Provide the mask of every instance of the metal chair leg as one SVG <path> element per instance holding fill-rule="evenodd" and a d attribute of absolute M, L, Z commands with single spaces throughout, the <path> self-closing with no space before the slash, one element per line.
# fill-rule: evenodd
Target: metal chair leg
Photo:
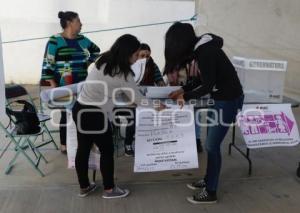
<path fill-rule="evenodd" d="M 34 151 L 34 153 L 37 152 L 38 154 L 38 158 L 37 156 L 38 160 L 38 162 L 41 157 L 43 159 L 45 163 L 49 163 L 48 162 L 41 152 L 40 152 L 38 148 L 34 147 L 34 146 L 30 140 L 29 139 L 28 137 L 27 139 L 26 139 L 29 145 L 33 147 Z"/>
<path fill-rule="evenodd" d="M 16 151 L 16 153 L 14 157 L 9 163 L 5 171 L 5 174 L 9 174 L 11 171 L 14 165 L 16 160 L 20 154 L 23 154 L 28 161 L 41 176 L 43 177 L 45 176 L 43 172 L 39 169 L 39 162 L 40 158 L 42 158 L 47 162 L 43 155 L 40 153 L 38 149 L 35 149 L 35 151 L 39 154 L 36 164 L 32 159 L 26 152 L 26 148 L 25 148 L 27 144 L 34 147 L 30 140 L 28 138 L 30 137 L 20 137 L 20 138 L 17 142 L 12 136 L 11 138 L 12 142 L 14 142 Z"/>
<path fill-rule="evenodd" d="M 49 136 L 49 140 L 35 147 L 38 148 L 39 148 L 50 143 L 54 143 L 53 144 L 56 150 L 60 150 L 59 149 L 52 136 L 48 128 L 45 123 L 42 123 L 42 127 L 45 131 L 45 133 Z M 44 142 L 44 139 L 43 140 Z"/>

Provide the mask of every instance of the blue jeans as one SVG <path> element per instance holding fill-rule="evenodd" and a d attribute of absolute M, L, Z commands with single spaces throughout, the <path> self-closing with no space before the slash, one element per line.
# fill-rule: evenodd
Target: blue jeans
<path fill-rule="evenodd" d="M 205 146 L 207 153 L 207 166 L 206 175 L 204 179 L 206 183 L 206 189 L 211 192 L 216 192 L 217 190 L 222 161 L 221 156 L 221 144 L 223 140 L 227 133 L 231 123 L 235 122 L 235 119 L 238 112 L 242 107 L 244 98 L 243 95 L 238 98 L 231 101 L 221 101 L 215 100 L 215 105 L 209 109 L 213 110 L 210 110 L 207 115 L 208 119 L 212 119 L 210 121 L 208 120 L 208 124 L 213 125 L 208 127 L 208 133 Z M 217 123 L 212 123 L 212 121 L 213 120 Z"/>
<path fill-rule="evenodd" d="M 196 113 L 196 110 L 194 114 L 195 118 L 195 127 L 196 139 L 200 139 L 201 132 L 200 125 L 199 125 L 201 122 L 201 113 L 197 113 Z M 198 114 L 198 118 L 197 115 L 197 114 Z"/>

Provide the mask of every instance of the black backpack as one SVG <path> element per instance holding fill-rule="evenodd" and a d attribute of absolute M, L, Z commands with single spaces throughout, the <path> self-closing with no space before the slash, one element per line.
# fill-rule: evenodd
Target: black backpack
<path fill-rule="evenodd" d="M 23 109 L 20 111 L 15 111 L 7 107 L 6 108 L 6 112 L 10 119 L 10 124 L 12 120 L 12 116 L 16 117 L 15 118 L 15 122 L 14 123 L 16 127 L 16 133 L 19 134 L 34 134 L 40 132 L 40 128 L 39 124 L 40 124 L 35 107 L 30 103 L 24 100 L 17 100 L 19 101 L 14 101 L 20 104 L 23 104 Z"/>

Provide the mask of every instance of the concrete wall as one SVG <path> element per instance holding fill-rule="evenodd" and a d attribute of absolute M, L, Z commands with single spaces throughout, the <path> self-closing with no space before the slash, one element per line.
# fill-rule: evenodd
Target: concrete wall
<path fill-rule="evenodd" d="M 90 0 L 86 1 L 78 0 L 29 0 L 25 1 L 19 0 L 0 0 L 0 24 L 2 31 L 2 40 L 6 41 L 38 37 L 50 36 L 61 31 L 57 14 L 59 10 L 72 10 L 78 12 L 82 21 L 83 25 L 82 31 L 88 31 L 152 23 L 158 22 L 178 20 L 192 17 L 195 12 L 195 5 L 194 1 L 175 1 L 153 0 Z M 38 83 L 40 76 L 42 59 L 47 39 L 33 41 L 7 44 L 3 45 L 4 64 L 5 72 L 5 81 L 8 83 L 12 82 L 21 83 Z M 164 63 L 163 51 L 164 45 L 164 34 L 170 25 L 164 25 L 99 33 L 87 34 L 87 36 L 97 44 L 103 52 L 110 47 L 116 38 L 123 34 L 128 33 L 136 35 L 141 41 L 149 43 L 152 48 L 153 56 L 161 68 Z"/>
<path fill-rule="evenodd" d="M 199 20 L 196 29 L 198 34 L 206 32 L 212 32 L 220 35 L 224 38 L 225 42 L 224 50 L 231 56 L 235 55 L 256 58 L 280 60 L 288 60 L 288 70 L 286 74 L 285 89 L 285 93 L 296 98 L 300 99 L 300 0 L 294 0 L 228 0 L 224 1 L 218 0 L 196 0 L 196 11 L 199 15 Z"/>

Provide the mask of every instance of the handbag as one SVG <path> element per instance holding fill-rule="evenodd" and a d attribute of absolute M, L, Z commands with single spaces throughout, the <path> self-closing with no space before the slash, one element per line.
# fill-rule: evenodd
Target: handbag
<path fill-rule="evenodd" d="M 6 112 L 10 119 L 10 123 L 13 121 L 12 116 L 15 117 L 14 122 L 17 134 L 34 134 L 40 132 L 40 124 L 35 107 L 30 103 L 24 100 L 18 100 L 14 102 L 16 102 L 23 105 L 23 109 L 20 111 L 16 111 L 6 107 Z"/>

